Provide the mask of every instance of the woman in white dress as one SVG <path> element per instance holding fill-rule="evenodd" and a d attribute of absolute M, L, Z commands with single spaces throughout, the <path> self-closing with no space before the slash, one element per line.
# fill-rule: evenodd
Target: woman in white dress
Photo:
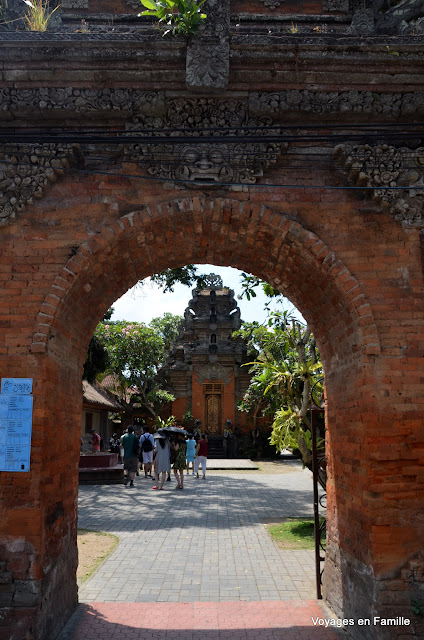
<path fill-rule="evenodd" d="M 155 442 L 154 455 L 154 462 L 155 486 L 152 487 L 153 490 L 163 490 L 164 483 L 167 475 L 170 471 L 170 447 L 169 440 L 163 435 L 158 433 L 154 435 Z M 160 474 L 162 478 L 159 478 Z"/>

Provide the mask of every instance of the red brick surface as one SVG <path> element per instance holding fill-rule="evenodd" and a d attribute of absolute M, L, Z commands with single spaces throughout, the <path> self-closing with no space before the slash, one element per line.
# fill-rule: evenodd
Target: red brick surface
<path fill-rule="evenodd" d="M 386 591 L 393 590 L 399 599 L 410 599 L 422 572 L 414 570 L 412 582 L 399 576 L 408 563 L 423 565 L 419 555 L 424 537 L 422 506 L 424 499 L 424 432 L 422 419 L 424 366 L 423 283 L 419 230 L 405 229 L 386 213 L 341 191 L 335 203 L 320 190 L 262 190 L 254 188 L 228 198 L 228 192 L 183 192 L 123 177 L 65 176 L 3 231 L 0 303 L 2 376 L 34 378 L 34 413 L 31 470 L 29 474 L 1 473 L 2 511 L 0 526 L 3 569 L 13 575 L 1 594 L 4 605 L 12 604 L 16 579 L 32 580 L 30 588 L 43 590 L 34 612 L 41 627 L 37 632 L 40 638 L 54 637 L 52 625 L 76 603 L 75 571 L 77 562 L 75 546 L 82 366 L 90 337 L 107 308 L 139 279 L 164 269 L 193 262 L 233 266 L 262 277 L 291 298 L 307 319 L 315 334 L 324 363 L 327 400 L 328 454 L 328 547 L 333 554 L 326 571 L 326 596 L 339 612 L 350 606 L 349 591 L 351 583 L 360 584 L 364 596 L 385 607 Z M 13 546 L 16 540 L 25 545 L 19 551 Z M 135 173 L 137 168 L 129 165 L 124 172 Z M 28 595 L 21 602 L 34 602 Z"/>
<path fill-rule="evenodd" d="M 80 606 L 83 611 L 80 621 L 71 637 L 71 640 L 157 640 L 290 640 L 336 640 L 341 636 L 335 630 L 314 625 L 311 618 L 326 618 L 330 616 L 315 601 L 299 602 L 292 601 L 288 602 L 275 601 L 269 602 L 220 602 L 168 603 L 94 603 Z"/>

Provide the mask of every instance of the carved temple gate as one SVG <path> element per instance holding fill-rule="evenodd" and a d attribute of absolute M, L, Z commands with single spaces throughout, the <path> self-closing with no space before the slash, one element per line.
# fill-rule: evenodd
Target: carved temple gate
<path fill-rule="evenodd" d="M 352 638 L 388 640 L 419 637 L 410 602 L 423 596 L 423 550 L 424 432 L 422 416 L 424 325 L 424 290 L 422 241 L 424 180 L 422 2 L 374 3 L 364 0 L 319 0 L 315 3 L 275 0 L 208 0 L 208 19 L 191 39 L 163 37 L 151 19 L 138 19 L 139 3 L 132 0 L 103 1 L 100 14 L 94 0 L 63 0 L 51 30 L 40 34 L 4 28 L 0 33 L 0 278 L 0 357 L 2 377 L 32 378 L 34 407 L 30 473 L 1 472 L 0 571 L 1 632 L 10 640 L 53 640 L 77 604 L 76 512 L 82 367 L 90 337 L 107 308 L 136 281 L 166 268 L 197 262 L 233 266 L 265 279 L 292 300 L 314 330 L 325 370 L 327 437 L 327 550 L 323 594 L 339 618 L 404 615 L 413 621 L 409 627 L 348 627 Z"/>

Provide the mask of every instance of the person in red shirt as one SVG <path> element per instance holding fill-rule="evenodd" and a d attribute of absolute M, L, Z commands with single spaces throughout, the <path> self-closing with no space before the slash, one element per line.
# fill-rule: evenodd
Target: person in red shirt
<path fill-rule="evenodd" d="M 101 441 L 100 435 L 96 433 L 96 432 L 93 428 L 90 433 L 91 433 L 92 437 L 91 441 L 92 449 L 93 452 L 99 452 L 100 450 L 100 439 Z"/>
<path fill-rule="evenodd" d="M 206 436 L 202 433 L 196 447 L 195 468 L 196 478 L 199 478 L 199 466 L 202 465 L 203 479 L 205 479 L 206 475 L 207 454 L 208 450 L 208 444 Z"/>

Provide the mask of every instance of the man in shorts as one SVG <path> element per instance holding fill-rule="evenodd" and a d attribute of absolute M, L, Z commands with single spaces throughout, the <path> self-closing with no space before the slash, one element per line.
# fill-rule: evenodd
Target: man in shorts
<path fill-rule="evenodd" d="M 138 464 L 138 452 L 139 444 L 137 436 L 134 435 L 134 430 L 133 426 L 129 426 L 126 434 L 122 437 L 121 442 L 124 452 L 123 458 L 124 466 L 124 484 L 126 487 L 130 479 L 130 487 L 134 487 L 134 479 Z"/>
<path fill-rule="evenodd" d="M 153 480 L 152 471 L 154 444 L 155 446 L 153 435 L 149 433 L 149 427 L 146 425 L 144 428 L 144 434 L 140 438 L 140 444 L 143 460 L 143 465 L 146 479 L 149 476 Z"/>

